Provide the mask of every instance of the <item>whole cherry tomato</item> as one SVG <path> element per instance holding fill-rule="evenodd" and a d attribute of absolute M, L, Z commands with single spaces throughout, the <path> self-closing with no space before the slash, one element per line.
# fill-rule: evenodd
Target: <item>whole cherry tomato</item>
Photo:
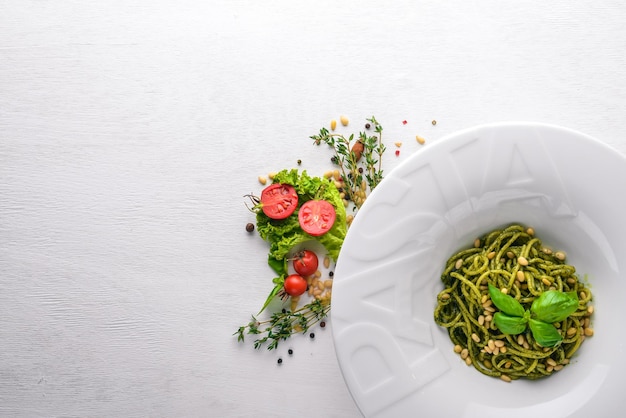
<path fill-rule="evenodd" d="M 299 296 L 306 292 L 307 288 L 307 283 L 305 279 L 301 276 L 297 274 L 294 274 L 287 276 L 284 282 L 284 288 L 285 292 L 291 296 Z"/>
<path fill-rule="evenodd" d="M 293 265 L 295 270 L 299 275 L 304 276 L 309 276 L 314 274 L 317 270 L 319 262 L 317 255 L 313 251 L 307 250 L 303 250 L 296 253 L 294 257 Z"/>

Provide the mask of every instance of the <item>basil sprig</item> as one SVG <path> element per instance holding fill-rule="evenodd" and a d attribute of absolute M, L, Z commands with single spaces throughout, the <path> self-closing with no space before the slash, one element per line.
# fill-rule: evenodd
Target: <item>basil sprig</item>
<path fill-rule="evenodd" d="M 532 334 L 537 343 L 544 347 L 553 347 L 561 343 L 562 336 L 553 324 L 565 319 L 578 309 L 578 298 L 576 292 L 563 292 L 552 290 L 545 291 L 533 301 L 530 310 L 525 310 L 521 304 L 515 298 L 503 293 L 496 287 L 489 283 L 489 293 L 493 303 L 500 311 L 494 314 L 494 324 L 504 333 L 512 335 L 523 333 L 529 325 Z"/>

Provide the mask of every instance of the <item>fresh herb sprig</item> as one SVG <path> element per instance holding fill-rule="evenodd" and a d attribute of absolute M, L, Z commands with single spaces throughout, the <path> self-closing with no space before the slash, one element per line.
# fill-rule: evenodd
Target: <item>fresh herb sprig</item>
<path fill-rule="evenodd" d="M 365 120 L 369 122 L 366 126 L 374 129 L 374 135 L 370 135 L 366 132 L 360 132 L 356 139 L 354 133 L 347 137 L 342 134 L 331 133 L 325 128 L 321 128 L 319 134 L 310 136 L 316 145 L 324 143 L 333 148 L 335 153 L 331 160 L 339 167 L 340 173 L 344 186 L 342 190 L 345 194 L 345 199 L 354 203 L 357 209 L 363 204 L 368 193 L 372 191 L 383 179 L 382 158 L 386 148 L 382 141 L 382 134 L 383 128 L 374 116 Z"/>
<path fill-rule="evenodd" d="M 315 325 L 327 316 L 330 309 L 330 305 L 329 301 L 315 300 L 314 301 L 294 311 L 289 311 L 285 310 L 273 313 L 268 320 L 260 321 L 253 316 L 248 324 L 240 327 L 233 335 L 236 335 L 239 342 L 243 342 L 246 335 L 255 335 L 254 348 L 259 349 L 266 344 L 268 350 L 272 350 L 278 347 L 280 341 L 286 340 L 294 334 L 300 333 L 305 334 L 311 326 Z"/>

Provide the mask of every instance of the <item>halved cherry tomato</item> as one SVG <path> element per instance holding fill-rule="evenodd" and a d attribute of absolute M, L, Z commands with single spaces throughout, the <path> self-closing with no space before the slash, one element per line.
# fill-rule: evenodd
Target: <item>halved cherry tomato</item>
<path fill-rule="evenodd" d="M 305 279 L 301 276 L 296 274 L 293 274 L 286 277 L 284 283 L 284 288 L 285 292 L 291 296 L 299 296 L 306 292 L 307 288 L 307 283 Z"/>
<path fill-rule="evenodd" d="M 328 202 L 324 200 L 310 200 L 302 205 L 299 211 L 298 217 L 300 226 L 304 231 L 313 236 L 319 236 L 329 231 L 333 226 L 336 216 L 335 208 Z"/>
<path fill-rule="evenodd" d="M 313 251 L 307 250 L 303 250 L 295 253 L 293 265 L 296 272 L 300 275 L 305 276 L 309 276 L 314 274 L 317 270 L 319 262 L 317 255 Z"/>
<path fill-rule="evenodd" d="M 285 219 L 293 213 L 297 207 L 298 201 L 298 196 L 293 186 L 286 184 L 280 184 L 276 183 L 269 186 L 264 189 L 261 194 L 261 206 L 264 213 L 271 219 Z"/>

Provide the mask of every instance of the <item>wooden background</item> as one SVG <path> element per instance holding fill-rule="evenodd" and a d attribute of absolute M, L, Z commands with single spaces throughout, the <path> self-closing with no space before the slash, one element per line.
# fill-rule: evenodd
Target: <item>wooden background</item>
<path fill-rule="evenodd" d="M 298 336 L 274 352 L 255 351 L 250 344 L 238 344 L 231 334 L 257 312 L 272 286 L 272 275 L 265 262 L 267 245 L 243 229 L 253 218 L 243 204 L 242 194 L 260 192 L 257 176 L 297 165 L 318 176 L 330 168 L 330 149 L 314 147 L 308 137 L 344 113 L 352 122 L 345 132 L 361 130 L 365 118 L 375 115 L 384 127 L 386 171 L 420 148 L 414 135 L 424 136 L 428 144 L 453 131 L 488 122 L 519 120 L 558 124 L 592 135 L 626 154 L 625 6 L 619 1 L 378 1 L 123 1 L 89 2 L 77 1 L 5 0 L 0 3 L 0 411 L 1 417 L 356 417 L 360 415 L 344 383 L 335 356 L 330 327 L 317 331 L 315 340 Z M 403 141 L 400 157 L 393 155 L 395 141 Z"/>

